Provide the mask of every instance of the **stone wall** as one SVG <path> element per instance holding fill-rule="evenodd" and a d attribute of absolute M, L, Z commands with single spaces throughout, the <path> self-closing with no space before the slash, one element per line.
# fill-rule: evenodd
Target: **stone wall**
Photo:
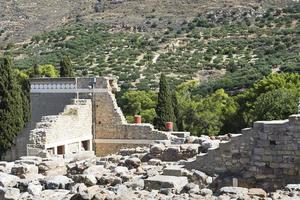
<path fill-rule="evenodd" d="M 209 174 L 219 173 L 220 174 L 230 174 L 238 179 L 245 184 L 254 185 L 268 189 L 266 190 L 279 188 L 287 183 L 295 183 L 300 181 L 300 114 L 290 116 L 288 120 L 266 121 L 261 121 L 255 122 L 253 128 L 248 128 L 243 130 L 241 135 L 234 135 L 229 142 L 221 142 L 219 148 L 215 149 L 209 149 L 208 153 L 198 155 L 195 161 L 186 163 L 186 167 L 190 169 L 197 169 L 205 172 Z"/>
<path fill-rule="evenodd" d="M 83 99 L 78 99 L 74 100 L 72 105 L 67 105 L 62 113 L 58 115 L 46 116 L 43 117 L 41 122 L 37 123 L 37 127 L 31 131 L 29 144 L 27 146 L 27 155 L 36 155 L 42 150 L 47 150 L 54 154 L 68 154 L 77 153 L 82 150 L 82 142 L 87 142 L 89 146 L 92 140 L 92 105 L 91 100 Z M 87 150 L 92 150 L 90 145 Z"/>
<path fill-rule="evenodd" d="M 130 146 L 147 146 L 154 142 L 158 140 L 168 140 L 172 134 L 168 132 L 159 131 L 154 129 L 153 125 L 149 124 L 128 124 L 121 110 L 118 106 L 114 94 L 110 91 L 105 92 L 97 93 L 95 95 L 95 150 L 97 156 L 115 153 L 122 148 Z M 112 148 L 103 148 L 109 146 Z"/>

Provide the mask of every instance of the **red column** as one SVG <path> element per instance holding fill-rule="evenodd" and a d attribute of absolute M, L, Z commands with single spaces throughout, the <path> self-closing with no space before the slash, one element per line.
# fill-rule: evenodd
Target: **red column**
<path fill-rule="evenodd" d="M 134 117 L 136 125 L 137 124 L 141 124 L 142 123 L 142 119 L 140 115 L 135 115 Z"/>
<path fill-rule="evenodd" d="M 169 131 L 173 131 L 173 122 L 166 122 L 166 130 Z"/>

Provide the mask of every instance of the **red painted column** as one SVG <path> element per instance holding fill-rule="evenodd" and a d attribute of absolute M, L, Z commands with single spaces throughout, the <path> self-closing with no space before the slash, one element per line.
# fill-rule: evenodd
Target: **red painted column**
<path fill-rule="evenodd" d="M 134 117 L 136 125 L 137 124 L 141 124 L 142 123 L 142 119 L 140 115 L 135 115 Z"/>
<path fill-rule="evenodd" d="M 166 130 L 169 131 L 173 131 L 173 122 L 166 122 Z"/>

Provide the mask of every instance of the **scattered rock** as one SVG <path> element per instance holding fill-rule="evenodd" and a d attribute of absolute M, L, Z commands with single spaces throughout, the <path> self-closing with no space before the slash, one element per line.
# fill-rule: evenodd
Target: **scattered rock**
<path fill-rule="evenodd" d="M 158 176 L 151 177 L 145 180 L 145 189 L 152 190 L 159 190 L 162 188 L 174 188 L 174 190 L 179 193 L 188 182 L 187 178 L 185 177 L 166 176 L 162 175 L 156 175 Z"/>
<path fill-rule="evenodd" d="M 19 177 L 12 175 L 1 172 L 0 173 L 0 186 L 5 187 L 14 187 L 17 183 L 19 179 Z"/>

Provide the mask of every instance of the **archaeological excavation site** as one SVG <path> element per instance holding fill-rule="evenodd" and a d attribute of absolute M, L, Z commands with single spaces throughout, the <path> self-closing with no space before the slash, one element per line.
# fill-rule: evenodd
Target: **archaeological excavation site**
<path fill-rule="evenodd" d="M 152 124 L 142 123 L 141 116 L 135 116 L 135 123 L 128 123 L 116 101 L 115 94 L 119 90 L 116 77 L 96 77 L 94 78 L 35 78 L 30 80 L 31 120 L 29 124 L 15 139 L 15 145 L 5 156 L 5 161 L 0 161 L 0 200 L 30 200 L 62 200 L 159 199 L 174 199 L 179 200 L 186 199 L 215 200 L 280 199 L 295 200 L 300 199 L 300 114 L 295 113 L 287 119 L 272 121 L 256 121 L 252 127 L 243 129 L 238 133 L 233 133 L 217 136 L 193 136 L 188 132 L 181 132 L 173 131 L 171 122 L 166 124 L 166 131 L 158 131 Z"/>

